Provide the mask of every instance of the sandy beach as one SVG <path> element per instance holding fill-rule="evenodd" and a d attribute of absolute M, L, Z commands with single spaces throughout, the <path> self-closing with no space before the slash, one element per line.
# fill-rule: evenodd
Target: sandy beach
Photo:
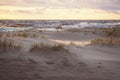
<path fill-rule="evenodd" d="M 54 32 L 48 31 L 44 31 L 32 30 L 19 32 L 6 32 L 3 36 L 1 31 L 1 42 L 2 40 L 11 41 L 15 44 L 12 48 L 11 46 L 4 50 L 3 51 L 4 47 L 0 47 L 0 80 L 120 80 L 120 45 L 118 44 L 113 45 L 109 45 L 91 44 L 91 40 L 102 37 L 105 38 L 105 36 L 100 34 L 96 30 L 95 34 L 93 31 L 95 29 L 80 29 L 82 30 L 62 31 Z M 120 39 L 120 36 L 116 37 L 118 38 L 114 37 L 112 38 L 119 39 Z M 21 34 L 24 33 L 24 35 Z"/>
<path fill-rule="evenodd" d="M 120 80 L 120 0 L 0 0 L 0 80 Z"/>

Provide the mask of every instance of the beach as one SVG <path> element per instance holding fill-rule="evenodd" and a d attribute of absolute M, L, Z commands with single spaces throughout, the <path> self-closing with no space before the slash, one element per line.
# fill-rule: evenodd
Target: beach
<path fill-rule="evenodd" d="M 120 80 L 120 0 L 0 0 L 0 80 Z"/>
<path fill-rule="evenodd" d="M 104 45 L 102 44 L 91 44 L 91 40 L 93 40 L 99 38 L 106 38 L 106 36 L 99 33 L 100 30 L 98 30 L 94 28 L 86 28 L 78 30 L 74 29 L 63 31 L 43 31 L 34 29 L 22 31 L 12 32 L 1 32 L 1 42 L 4 41 L 8 41 L 14 42 L 9 44 L 9 47 L 4 46 L 1 46 L 0 59 L 0 80 L 119 80 L 120 78 L 120 51 L 119 53 L 120 45 L 118 44 L 108 44 L 108 43 Z M 112 37 L 114 39 L 120 39 L 120 36 Z M 4 49 L 5 47 L 5 50 L 1 50 Z"/>

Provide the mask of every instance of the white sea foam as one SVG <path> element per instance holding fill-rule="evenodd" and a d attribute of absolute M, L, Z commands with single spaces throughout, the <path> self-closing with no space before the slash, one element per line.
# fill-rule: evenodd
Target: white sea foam
<path fill-rule="evenodd" d="M 92 27 L 103 28 L 104 27 L 105 28 L 117 26 L 119 25 L 120 27 L 120 22 L 116 23 L 92 23 L 84 22 L 80 22 L 82 23 L 77 23 L 73 25 L 63 25 L 62 28 L 64 29 L 68 29 L 79 28 Z"/>
<path fill-rule="evenodd" d="M 58 31 L 62 31 L 62 29 L 50 28 L 36 28 L 37 30 L 42 31 L 51 31 L 55 32 Z"/>
<path fill-rule="evenodd" d="M 17 27 L 2 27 L 4 26 L 0 27 L 0 31 L 7 32 L 20 31 L 22 31 L 27 30 L 32 28 L 30 27 L 26 27 L 28 28 L 22 27 L 23 28 Z"/>
<path fill-rule="evenodd" d="M 63 22 L 57 21 L 41 21 L 43 22 L 39 21 L 35 21 L 28 23 L 32 25 L 33 26 L 19 27 L 9 27 L 9 25 L 4 24 L 6 26 L 2 26 L 1 27 L 2 23 L 1 24 L 0 31 L 8 32 L 17 31 L 21 31 L 28 30 L 32 28 L 34 28 L 41 31 L 60 31 L 68 29 L 78 29 L 88 27 L 98 27 L 96 28 L 109 27 L 120 26 L 120 22 L 88 22 L 90 21 L 81 22 L 67 21 L 67 22 L 66 24 L 63 20 Z M 15 22 L 9 22 L 9 24 L 13 24 L 13 25 L 17 23 Z M 20 22 L 22 23 L 18 23 L 21 24 L 25 22 Z M 57 29 L 57 28 L 61 28 L 62 29 Z"/>
<path fill-rule="evenodd" d="M 86 27 L 99 27 L 97 28 L 102 27 L 111 27 L 118 26 L 119 25 L 120 27 L 120 22 L 114 23 L 90 23 L 86 22 L 83 22 L 76 24 L 77 25 L 81 28 Z"/>

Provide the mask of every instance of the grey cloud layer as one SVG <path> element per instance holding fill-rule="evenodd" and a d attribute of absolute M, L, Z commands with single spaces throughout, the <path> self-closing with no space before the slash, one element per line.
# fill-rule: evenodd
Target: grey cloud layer
<path fill-rule="evenodd" d="M 32 6 L 37 6 L 37 7 L 41 6 L 45 8 L 91 8 L 104 10 L 113 11 L 119 11 L 120 9 L 120 5 L 119 7 L 120 3 L 120 0 L 2 0 L 4 1 L 0 1 L 0 5 L 6 5 L 19 6 L 23 6 L 27 7 Z"/>

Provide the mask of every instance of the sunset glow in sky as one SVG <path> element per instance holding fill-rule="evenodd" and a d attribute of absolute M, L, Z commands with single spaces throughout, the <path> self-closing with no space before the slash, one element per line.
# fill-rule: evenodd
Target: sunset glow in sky
<path fill-rule="evenodd" d="M 95 19 L 119 19 L 120 21 L 120 0 L 0 0 L 0 19 L 62 19 Z"/>

